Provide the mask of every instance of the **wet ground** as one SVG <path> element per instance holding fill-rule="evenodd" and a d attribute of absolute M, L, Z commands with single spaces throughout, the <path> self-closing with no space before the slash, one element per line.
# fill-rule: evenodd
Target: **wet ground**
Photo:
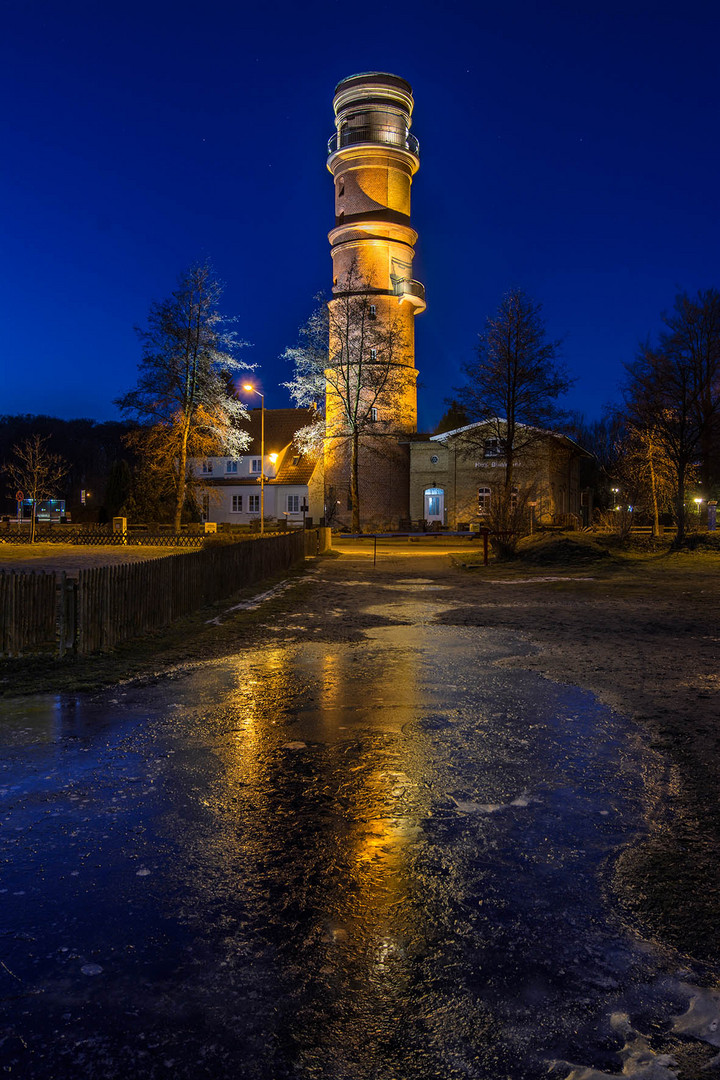
<path fill-rule="evenodd" d="M 270 1080 L 486 1080 L 597 1077 L 609 1072 L 657 1079 L 678 1076 L 666 1052 L 674 1019 L 696 998 L 687 1033 L 693 1043 L 702 1025 L 706 1062 L 713 1052 L 714 1001 L 691 990 L 695 973 L 631 934 L 621 921 L 607 885 L 617 852 L 643 833 L 649 795 L 662 784 L 662 764 L 632 724 L 581 691 L 502 664 L 524 650 L 516 637 L 481 628 L 440 625 L 441 589 L 418 571 L 378 590 L 366 573 L 342 582 L 345 594 L 381 624 L 351 644 L 314 641 L 299 612 L 287 641 L 283 627 L 268 628 L 268 645 L 143 686 L 66 700 L 35 699 L 4 706 L 0 784 L 2 819 L 0 1068 L 27 1080 L 125 1076 Z"/>

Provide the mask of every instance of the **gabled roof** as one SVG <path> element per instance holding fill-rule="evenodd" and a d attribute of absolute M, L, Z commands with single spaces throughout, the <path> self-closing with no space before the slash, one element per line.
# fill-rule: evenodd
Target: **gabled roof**
<path fill-rule="evenodd" d="M 478 431 L 496 424 L 505 424 L 506 420 L 502 417 L 494 417 L 479 421 L 455 429 L 430 436 L 430 441 L 442 442 L 451 437 Z M 568 435 L 548 429 L 535 428 L 534 426 L 516 422 L 516 427 L 535 432 L 568 444 L 571 448 L 584 455 L 593 456 Z"/>
<path fill-rule="evenodd" d="M 292 446 L 285 455 L 276 476 L 271 483 L 277 484 L 298 485 L 308 485 L 318 462 L 318 456 L 302 454 Z"/>
<path fill-rule="evenodd" d="M 316 417 L 315 410 L 307 408 L 285 408 L 283 409 L 265 409 L 264 422 L 264 441 L 265 453 L 279 453 L 293 441 L 295 434 L 299 429 L 312 423 Z M 250 421 L 242 422 L 240 426 L 249 433 L 252 441 L 246 453 L 250 455 L 260 454 L 261 442 L 261 408 L 250 409 Z"/>

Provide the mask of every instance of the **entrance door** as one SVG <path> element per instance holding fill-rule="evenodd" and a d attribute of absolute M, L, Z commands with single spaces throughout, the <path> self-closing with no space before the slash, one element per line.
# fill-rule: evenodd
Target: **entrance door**
<path fill-rule="evenodd" d="M 444 524 L 445 517 L 444 512 L 444 489 L 433 487 L 424 490 L 424 516 L 426 521 Z"/>

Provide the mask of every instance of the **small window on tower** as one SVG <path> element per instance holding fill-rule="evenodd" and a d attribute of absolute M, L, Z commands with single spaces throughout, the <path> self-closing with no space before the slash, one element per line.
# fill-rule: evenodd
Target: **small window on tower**
<path fill-rule="evenodd" d="M 372 422 L 376 422 L 378 419 L 378 409 L 375 407 L 371 407 L 370 412 L 370 418 Z"/>
<path fill-rule="evenodd" d="M 376 319 L 376 305 L 370 305 L 369 310 L 369 318 L 372 319 Z"/>
<path fill-rule="evenodd" d="M 377 348 L 371 348 L 370 351 L 370 359 L 373 361 L 377 360 Z"/>
<path fill-rule="evenodd" d="M 344 195 L 345 190 L 344 177 L 341 177 L 338 182 L 338 195 L 339 197 Z"/>

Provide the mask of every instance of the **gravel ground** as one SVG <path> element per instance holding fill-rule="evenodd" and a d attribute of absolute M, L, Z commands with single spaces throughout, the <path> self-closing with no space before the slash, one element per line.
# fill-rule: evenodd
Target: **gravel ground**
<path fill-rule="evenodd" d="M 615 884 L 629 918 L 644 931 L 698 958 L 720 960 L 720 874 L 720 719 L 718 712 L 720 677 L 720 557 L 716 554 L 650 554 L 607 558 L 570 567 L 513 564 L 463 569 L 464 552 L 429 548 L 426 554 L 409 555 L 381 545 L 374 569 L 368 542 L 345 546 L 341 560 L 327 564 L 327 585 L 316 592 L 313 603 L 320 606 L 338 603 L 337 585 L 349 571 L 348 560 L 380 583 L 410 570 L 445 588 L 437 595 L 445 609 L 437 615 L 441 623 L 516 632 L 528 645 L 528 654 L 509 663 L 594 692 L 600 700 L 641 723 L 666 765 L 662 790 L 648 791 L 649 838 L 626 851 L 616 867 Z M 353 629 L 353 611 L 349 604 L 342 622 L 344 635 Z"/>
<path fill-rule="evenodd" d="M 494 564 L 469 569 L 468 545 L 449 544 L 441 538 L 415 543 L 379 542 L 375 553 L 372 540 L 338 542 L 336 556 L 316 561 L 310 575 L 291 578 L 296 586 L 270 594 L 259 606 L 228 602 L 226 616 L 217 605 L 211 621 L 204 612 L 164 633 L 118 649 L 112 656 L 55 662 L 46 660 L 5 662 L 0 673 L 0 691 L 6 695 L 31 690 L 72 690 L 111 683 L 131 676 L 154 677 L 267 641 L 322 640 L 353 642 L 363 640 L 365 631 L 388 621 L 377 607 L 369 612 L 359 605 L 351 581 L 373 582 L 381 593 L 398 580 L 421 579 L 430 595 L 437 598 L 437 622 L 516 634 L 525 644 L 524 654 L 506 662 L 545 674 L 548 678 L 590 690 L 614 709 L 639 721 L 666 768 L 662 788 L 647 791 L 648 840 L 625 851 L 616 869 L 616 887 L 630 920 L 643 931 L 700 959 L 720 961 L 720 877 L 720 726 L 718 711 L 720 619 L 720 557 L 717 553 L 617 555 L 571 565 Z M 244 598 L 265 591 L 255 587 Z"/>

